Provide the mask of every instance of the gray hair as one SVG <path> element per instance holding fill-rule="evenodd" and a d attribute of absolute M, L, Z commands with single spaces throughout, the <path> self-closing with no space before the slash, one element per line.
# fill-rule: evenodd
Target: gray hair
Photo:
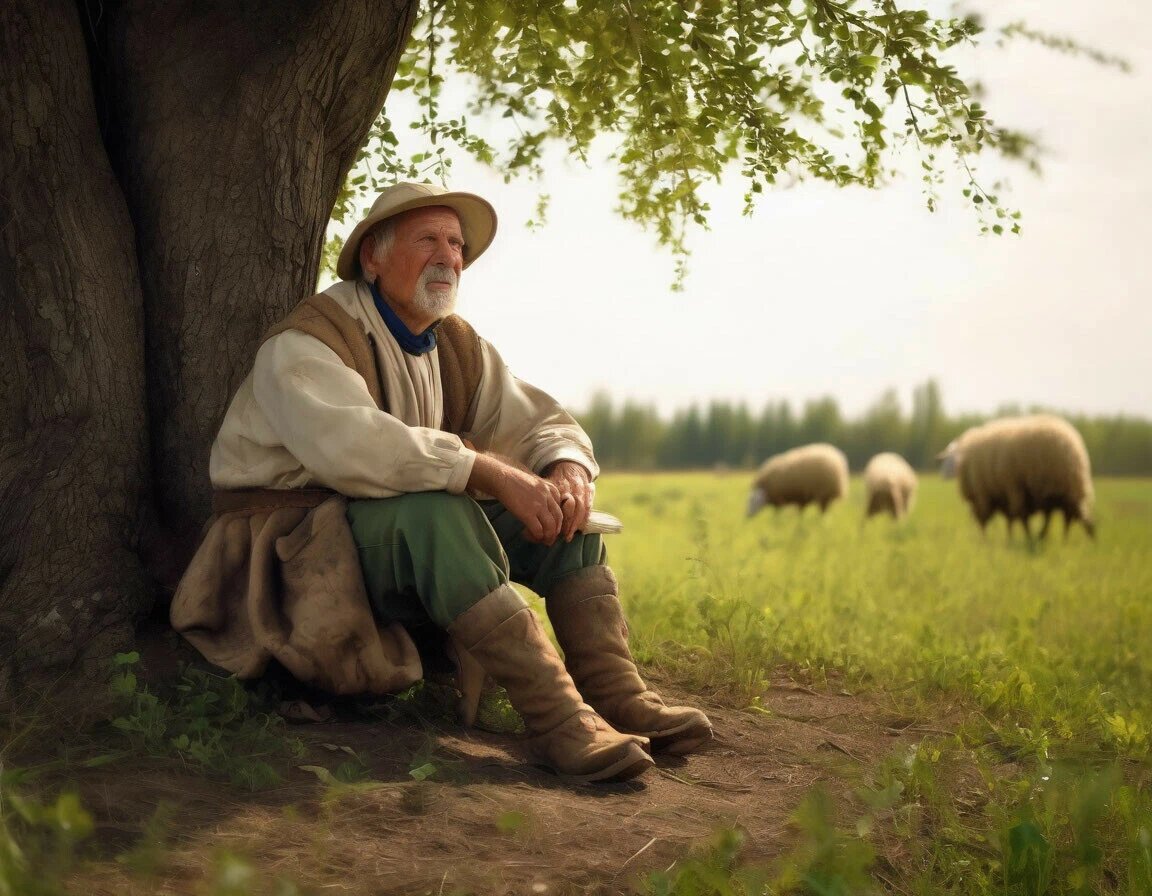
<path fill-rule="evenodd" d="M 395 218 L 387 218 L 370 228 L 362 239 L 373 238 L 373 258 L 378 261 L 392 246 L 395 236 Z M 366 272 L 361 269 L 361 276 L 367 282 L 371 282 Z"/>

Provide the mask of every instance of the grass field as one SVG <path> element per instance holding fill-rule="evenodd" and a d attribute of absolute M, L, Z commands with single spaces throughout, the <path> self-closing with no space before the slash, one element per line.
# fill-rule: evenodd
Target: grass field
<path fill-rule="evenodd" d="M 902 525 L 878 516 L 864 525 L 862 483 L 854 480 L 849 498 L 822 517 L 812 507 L 801 517 L 794 507 L 743 519 L 749 476 L 739 473 L 605 476 L 598 489 L 598 505 L 623 517 L 626 533 L 609 538 L 610 554 L 628 604 L 634 638 L 643 654 L 701 688 L 729 688 L 733 700 L 755 707 L 772 670 L 783 668 L 812 687 L 882 695 L 922 717 L 940 717 L 940 736 L 926 739 L 932 761 L 886 784 L 877 770 L 876 788 L 897 784 L 903 800 L 936 804 L 936 823 L 953 825 L 948 837 L 920 842 L 916 878 L 925 892 L 1152 893 L 1152 800 L 1149 771 L 1152 717 L 1152 483 L 1146 480 L 1097 481 L 1098 541 L 1092 542 L 1080 527 L 1033 548 L 1018 529 L 1010 542 L 1001 519 L 982 537 L 952 483 L 925 476 L 912 516 Z M 979 819 L 958 807 L 946 781 L 964 768 L 978 772 L 985 782 Z"/>
<path fill-rule="evenodd" d="M 783 662 L 820 683 L 831 672 L 852 682 L 930 696 L 941 690 L 955 693 L 1075 748 L 1112 750 L 1120 757 L 1148 752 L 1152 701 L 1152 482 L 1117 480 L 1098 483 L 1099 542 L 1094 543 L 1076 526 L 1065 543 L 1060 534 L 1031 549 L 1018 530 L 1009 542 L 1002 521 L 993 522 L 983 538 L 951 484 L 930 476 L 923 482 L 912 516 L 900 526 L 881 516 L 862 525 L 862 487 L 856 481 L 848 499 L 821 517 L 815 508 L 766 510 L 747 521 L 743 515 L 748 476 L 692 474 L 676 476 L 616 475 L 602 480 L 597 501 L 626 520 L 626 534 L 608 540 L 610 555 L 629 603 L 634 635 L 649 646 L 706 639 L 718 662 L 733 661 L 723 678 L 753 694 L 762 665 Z"/>
<path fill-rule="evenodd" d="M 599 481 L 597 505 L 623 518 L 625 533 L 605 538 L 628 611 L 635 652 L 652 675 L 725 710 L 731 730 L 738 718 L 784 738 L 812 719 L 790 720 L 781 687 L 885 721 L 872 729 L 872 750 L 841 764 L 817 756 L 796 759 L 820 770 L 812 790 L 767 792 L 792 831 L 746 860 L 749 831 L 719 828 L 697 848 L 595 892 L 685 896 L 953 894 L 1149 896 L 1152 888 L 1152 480 L 1097 480 L 1097 542 L 1079 528 L 1034 547 L 996 521 L 982 537 L 952 483 L 925 476 L 912 516 L 899 525 L 884 517 L 864 523 L 861 483 L 827 513 L 766 510 L 744 519 L 749 473 L 607 474 Z M 395 840 L 433 805 L 480 806 L 468 851 L 494 846 L 547 802 L 522 810 L 520 781 L 463 772 L 436 744 L 461 743 L 452 723 L 428 726 L 420 706 L 398 700 L 384 727 L 288 732 L 279 720 L 258 712 L 236 681 L 187 674 L 160 700 L 137 680 L 131 658 L 122 657 L 113 681 L 120 713 L 90 739 L 56 747 L 59 729 L 43 712 L 0 749 L 0 896 L 81 892 L 225 894 L 367 892 L 373 849 L 420 849 Z M 395 823 L 359 865 L 316 873 L 292 842 L 315 844 L 367 837 L 384 817 Z M 604 844 L 638 818 L 687 811 L 660 803 L 654 786 L 647 795 L 594 799 Z M 137 777 L 161 794 L 194 791 L 218 808 L 192 825 L 183 809 L 148 809 L 107 793 L 131 794 Z M 704 753 L 670 776 L 691 797 L 693 769 L 744 769 L 765 761 L 763 733 L 756 754 L 719 750 L 710 766 Z M 555 801 L 559 818 L 590 812 L 588 794 L 532 787 L 532 799 Z M 365 820 L 337 838 L 340 800 L 349 800 Z M 587 892 L 558 872 L 544 892 Z M 247 789 L 272 794 L 254 802 L 235 795 Z M 85 807 L 100 799 L 105 807 L 95 822 Z M 564 831 L 558 828 L 560 855 L 571 856 Z M 247 858 L 232 846 L 249 842 Z"/>

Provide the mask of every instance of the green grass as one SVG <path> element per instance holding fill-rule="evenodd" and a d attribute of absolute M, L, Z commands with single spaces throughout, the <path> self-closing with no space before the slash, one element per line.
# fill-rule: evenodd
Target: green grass
<path fill-rule="evenodd" d="M 1043 546 L 1008 540 L 1001 520 L 983 538 L 951 483 L 925 476 L 913 514 L 901 525 L 880 517 L 863 524 L 863 489 L 856 479 L 849 497 L 822 517 L 811 507 L 801 518 L 794 507 L 744 519 L 748 475 L 696 473 L 676 475 L 608 474 L 600 482 L 597 505 L 622 517 L 626 532 L 607 541 L 639 655 L 697 686 L 725 692 L 738 704 L 757 705 L 774 670 L 813 685 L 876 694 L 929 718 L 946 709 L 958 718 L 954 736 L 926 740 L 918 753 L 874 770 L 861 795 L 865 827 L 881 818 L 887 836 L 904 837 L 921 864 L 911 878 L 924 893 L 1152 893 L 1152 800 L 1149 789 L 1152 704 L 1152 481 L 1106 479 L 1097 483 L 1098 542 L 1076 527 L 1065 542 L 1060 531 Z M 986 804 L 977 819 L 959 810 L 948 782 L 960 768 L 977 769 L 984 778 Z M 868 803 L 890 794 L 880 814 Z"/>
<path fill-rule="evenodd" d="M 856 481 L 848 499 L 822 517 L 812 507 L 800 518 L 794 507 L 743 519 L 747 476 L 697 474 L 648 476 L 606 476 L 599 489 L 599 505 L 624 517 L 626 532 L 608 540 L 610 560 L 619 576 L 635 638 L 648 653 L 669 642 L 706 646 L 714 663 L 707 675 L 742 685 L 753 698 L 761 674 L 781 662 L 818 684 L 832 673 L 853 684 L 876 683 L 893 692 L 912 688 L 928 697 L 941 690 L 965 696 L 996 715 L 1085 748 L 1110 750 L 1119 755 L 1147 756 L 1152 718 L 1152 663 L 1147 656 L 1152 628 L 1152 481 L 1106 481 L 1099 484 L 1100 540 L 1094 543 L 1077 527 L 1065 543 L 1060 535 L 1031 549 L 1018 532 L 1010 543 L 1000 522 L 982 538 L 950 483 L 926 477 L 911 518 L 899 526 L 882 517 L 862 525 L 862 488 Z"/>

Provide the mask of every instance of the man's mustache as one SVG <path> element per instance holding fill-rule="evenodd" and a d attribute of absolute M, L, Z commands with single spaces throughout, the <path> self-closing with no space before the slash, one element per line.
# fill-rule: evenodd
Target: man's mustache
<path fill-rule="evenodd" d="M 451 267 L 439 264 L 435 264 L 425 269 L 422 278 L 422 283 L 426 284 L 432 280 L 448 282 L 454 286 L 457 285 L 457 276 L 455 271 Z"/>

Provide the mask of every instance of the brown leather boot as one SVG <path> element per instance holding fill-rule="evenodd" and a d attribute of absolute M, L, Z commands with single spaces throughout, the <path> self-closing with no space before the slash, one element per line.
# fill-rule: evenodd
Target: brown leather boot
<path fill-rule="evenodd" d="M 652 750 L 680 756 L 698 748 L 712 737 L 712 725 L 703 711 L 687 706 L 666 706 L 657 693 L 648 688 L 639 674 L 628 646 L 628 628 L 619 599 L 615 576 L 607 566 L 599 565 L 585 568 L 561 579 L 545 599 L 546 609 L 565 657 L 566 666 L 583 697 L 619 731 L 640 734 L 651 739 Z"/>
<path fill-rule="evenodd" d="M 526 741 L 531 754 L 565 779 L 577 781 L 627 780 L 640 774 L 653 765 L 645 739 L 619 733 L 609 726 L 581 697 L 556 650 L 533 611 L 509 584 L 492 591 L 453 621 L 448 631 L 506 692 L 511 703 L 519 713 L 532 736 Z"/>

